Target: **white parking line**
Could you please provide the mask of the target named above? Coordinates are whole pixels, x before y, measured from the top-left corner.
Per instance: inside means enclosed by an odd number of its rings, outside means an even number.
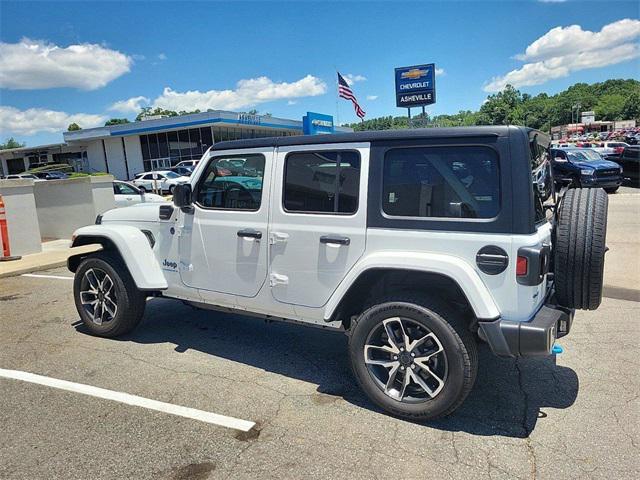
[[[74,278],[75,277],[65,276],[50,275],[38,274],[32,274],[26,273],[28,274],[22,274],[21,276],[25,277],[38,278],[57,279],[62,280],[73,280]]]
[[[239,419],[191,408],[153,400],[138,396],[87,385],[67,381],[16,370],[0,369],[0,377],[24,381],[109,400],[184,417],[228,428],[246,432],[255,426],[254,422]]]

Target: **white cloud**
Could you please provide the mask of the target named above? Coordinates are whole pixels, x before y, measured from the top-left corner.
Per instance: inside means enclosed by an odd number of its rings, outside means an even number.
[[[508,84],[518,87],[542,84],[550,80],[567,76],[574,71],[602,67],[619,63],[640,57],[640,47],[634,41],[640,34],[640,20],[624,19],[604,26],[599,32],[584,31],[579,25],[553,28],[526,48],[525,53],[516,56],[517,60],[530,61],[519,68],[511,71],[502,76],[494,77],[483,87],[486,92],[496,92],[501,90]]]
[[[296,105],[298,102],[294,100],[288,100],[287,103],[287,105],[291,106],[292,105]]]
[[[185,110],[190,111],[196,109],[204,110],[211,109],[227,109],[231,110],[252,107],[262,103],[277,100],[292,99],[311,96],[317,96],[326,93],[327,87],[323,81],[313,75],[308,75],[292,83],[282,82],[276,83],[264,76],[252,79],[245,79],[237,82],[235,90],[211,90],[202,92],[197,90],[182,92],[175,91],[168,87],[164,89],[162,94],[153,101],[153,106],[176,111]]]
[[[435,74],[436,76],[440,76],[445,75],[446,72],[445,71],[443,68],[437,68],[436,66],[435,70]]]
[[[167,59],[167,55],[164,53],[159,53],[157,56],[158,59],[162,61],[166,60]]]
[[[0,106],[0,131],[8,133],[12,133],[20,135],[31,135],[42,132],[57,133],[66,129],[70,123],[76,123],[83,128],[89,128],[103,125],[108,118],[107,116],[81,113],[71,114],[65,112],[34,108],[23,110],[7,106]]]
[[[378,97],[378,95],[370,95],[366,96],[366,99],[370,101],[373,101],[377,99]]]
[[[599,32],[584,30],[578,25],[573,25],[566,27],[555,27],[527,47],[524,54],[520,54],[515,57],[523,61],[542,60],[584,51],[599,50],[609,48],[629,42],[640,36],[640,20],[623,19],[604,26]]]
[[[367,79],[365,76],[357,74],[355,75],[350,73],[343,76],[347,82],[350,86],[357,82],[366,81]]]
[[[87,90],[92,90],[103,87],[111,81],[128,72],[133,62],[132,58],[118,51],[112,50],[96,44],[78,44],[61,47],[41,41],[24,38],[16,44],[0,43],[0,87],[12,89],[41,89],[63,87],[72,87]]]
[[[146,97],[142,96],[136,96],[138,97],[133,97],[126,100],[117,101],[108,108],[110,111],[114,111],[126,114],[132,113],[137,115],[143,107],[149,105],[150,99]]]

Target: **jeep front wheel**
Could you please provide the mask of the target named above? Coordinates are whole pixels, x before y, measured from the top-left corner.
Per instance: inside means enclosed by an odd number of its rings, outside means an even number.
[[[127,269],[119,259],[107,253],[101,252],[84,259],[77,268],[74,279],[74,298],[77,310],[86,328],[94,335],[105,337],[116,337],[132,331],[140,321],[144,313],[146,301],[146,295],[137,288]]]
[[[457,314],[445,304],[433,299],[421,297],[396,297],[381,302],[366,310],[356,321],[352,328],[349,346],[352,368],[358,383],[371,400],[386,411],[401,417],[417,420],[426,420],[448,415],[461,405],[473,386],[477,370],[477,354],[475,340]]]

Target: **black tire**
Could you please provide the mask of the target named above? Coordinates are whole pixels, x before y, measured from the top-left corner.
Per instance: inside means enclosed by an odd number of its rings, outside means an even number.
[[[107,252],[98,252],[83,259],[76,270],[74,280],[74,298],[77,310],[85,326],[93,335],[110,338],[117,337],[130,332],[138,325],[143,316],[146,303],[146,296],[144,292],[138,290],[127,268],[118,257]],[[96,306],[88,306],[82,303],[98,297],[92,293],[86,293],[91,287],[86,276],[89,270],[93,270],[100,278],[101,272],[107,273],[113,284],[113,297],[116,306],[115,315],[111,316],[106,310],[99,310],[101,324],[97,323],[96,316]],[[81,296],[82,291],[86,292]]]
[[[605,188],[604,190],[609,194],[614,194],[618,191],[619,187],[612,187],[610,188]]]
[[[572,189],[567,191],[561,201],[558,214],[554,252],[556,300],[560,305],[571,308],[594,310],[601,304],[606,244],[606,235],[608,200],[607,194],[599,187],[589,189]]]
[[[170,195],[174,195],[173,194],[175,187],[174,185],[170,185],[168,191]]]
[[[478,362],[476,342],[460,315],[445,303],[419,294],[397,295],[381,300],[375,305],[365,310],[351,326],[350,331],[349,350],[352,369],[357,381],[370,400],[383,409],[396,416],[413,420],[427,420],[445,416],[451,413],[461,405],[471,390],[475,380]],[[366,353],[365,346],[375,332],[382,328],[383,322],[395,317],[406,319],[409,323],[408,333],[412,329],[430,332],[436,336],[443,350],[444,360],[437,360],[446,366],[446,376],[440,391],[432,396],[426,395],[423,399],[405,397],[403,388],[400,400],[385,393],[384,378],[380,381],[372,370],[378,366],[368,367],[365,358]],[[421,375],[423,380],[428,377],[419,368],[412,371]],[[409,367],[405,367],[402,381],[409,371]],[[414,390],[418,391],[418,384],[412,380]],[[390,378],[393,369],[387,370]],[[437,371],[431,364],[432,370]]]

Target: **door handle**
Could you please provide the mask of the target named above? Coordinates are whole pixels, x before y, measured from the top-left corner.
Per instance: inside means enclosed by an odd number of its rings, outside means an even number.
[[[328,244],[349,245],[350,243],[350,238],[345,236],[333,235],[326,235],[320,237],[320,243]]]
[[[244,229],[238,231],[237,234],[238,237],[261,239],[262,237],[262,232],[252,229]]]
[[[282,232],[277,232],[275,231],[270,233],[269,238],[269,243],[273,245],[281,242],[283,243],[287,241],[289,237],[289,234]]]

